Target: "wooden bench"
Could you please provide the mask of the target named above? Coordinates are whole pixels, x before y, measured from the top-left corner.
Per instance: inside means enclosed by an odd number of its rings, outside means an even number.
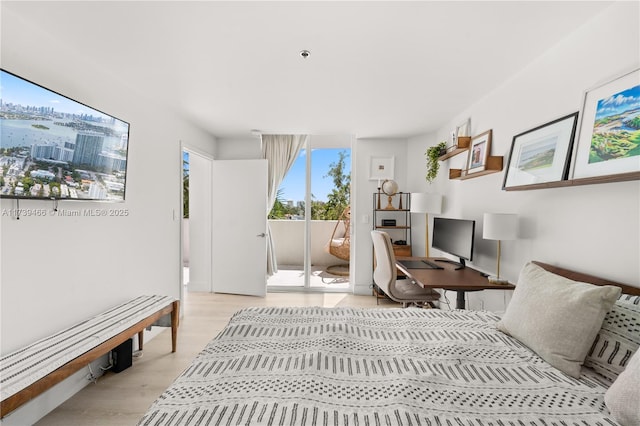
[[[171,326],[172,352],[176,352],[177,330],[179,323],[179,301],[167,296],[141,296],[115,307],[103,313],[0,358],[0,419],[23,404],[31,400],[107,353],[137,334],[140,349],[142,349],[144,329],[154,325]]]

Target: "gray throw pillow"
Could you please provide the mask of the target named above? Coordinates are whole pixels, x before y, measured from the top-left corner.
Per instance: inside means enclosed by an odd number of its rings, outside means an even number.
[[[522,269],[511,300],[502,319],[497,324],[497,329],[514,337],[527,346],[554,367],[575,378],[579,378],[581,366],[602,325],[604,317],[620,294],[620,288],[612,286],[600,286],[574,281],[549,272],[531,262]]]

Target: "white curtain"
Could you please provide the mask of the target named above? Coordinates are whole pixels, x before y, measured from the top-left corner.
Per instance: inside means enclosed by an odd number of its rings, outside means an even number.
[[[282,181],[298,156],[301,149],[306,143],[309,135],[262,135],[262,157],[268,160],[268,179],[267,217],[273,206],[276,199],[277,191]],[[267,224],[267,273],[269,277],[278,271],[273,241],[271,235],[271,230]]]

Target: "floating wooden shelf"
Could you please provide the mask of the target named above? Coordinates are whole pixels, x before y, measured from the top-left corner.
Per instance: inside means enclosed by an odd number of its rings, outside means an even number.
[[[550,182],[518,186],[514,187],[502,188],[506,191],[515,191],[530,190],[550,188],[568,187],[595,184],[619,182],[636,180],[640,180],[640,172],[628,172],[615,175],[611,175],[603,176],[572,179],[554,182]]]
[[[460,136],[462,137],[458,137],[458,141],[457,145],[452,147],[452,150],[443,155],[438,158],[439,161],[443,161],[448,159],[463,152],[469,151],[471,141],[471,137],[464,137]]]
[[[465,169],[464,171],[465,173],[463,176],[463,169],[449,169],[449,180],[464,180],[495,173],[502,171],[503,167],[503,156],[489,156],[487,160],[485,170],[477,172],[467,174]]]
[[[473,178],[502,171],[503,167],[503,156],[489,156],[487,159],[485,170],[468,174],[467,171],[462,169],[449,169],[449,180],[464,180]],[[454,149],[440,157],[439,156],[439,161],[445,160],[461,153],[466,152],[470,149],[471,141],[471,137],[458,137],[458,144],[454,148]]]

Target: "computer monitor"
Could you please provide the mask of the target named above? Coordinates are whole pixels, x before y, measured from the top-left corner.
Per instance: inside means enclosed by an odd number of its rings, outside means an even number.
[[[465,268],[465,261],[471,261],[473,258],[475,224],[475,220],[470,220],[447,218],[435,217],[433,226],[432,247],[441,251],[459,258],[459,264],[461,268]]]

